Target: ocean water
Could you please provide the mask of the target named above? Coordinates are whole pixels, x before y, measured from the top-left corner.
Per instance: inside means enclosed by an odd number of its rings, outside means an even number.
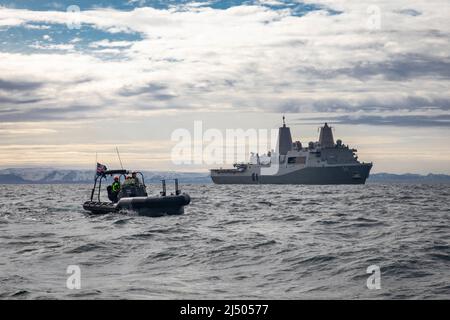
[[[361,186],[230,186],[210,185],[181,185],[192,196],[192,203],[187,207],[184,215],[153,218],[127,214],[92,216],[83,211],[82,204],[89,196],[91,185],[3,185],[0,189],[0,299],[245,299],[429,299],[450,298],[450,185],[397,185],[369,184]],[[81,289],[70,289],[66,287],[68,265],[80,266]],[[369,290],[367,286],[367,268],[373,264],[380,268],[380,289]],[[151,195],[159,192],[159,186],[152,185],[148,188]]]

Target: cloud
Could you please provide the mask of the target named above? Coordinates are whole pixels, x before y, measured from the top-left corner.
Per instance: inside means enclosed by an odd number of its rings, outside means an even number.
[[[102,47],[111,48],[118,48],[129,47],[135,42],[129,41],[111,41],[107,39],[104,39],[100,41],[91,42],[89,45],[89,47],[96,48]]]
[[[43,84],[44,83],[37,82],[14,80],[8,80],[0,79],[0,90],[22,91],[25,90],[34,90],[40,88]]]
[[[398,55],[393,55],[380,62],[362,61],[358,61],[349,67],[332,69],[313,69],[307,66],[297,71],[303,75],[307,74],[312,77],[318,77],[323,79],[327,79],[346,76],[360,80],[364,80],[375,77],[380,77],[383,79],[391,81],[399,81],[417,78],[418,77],[430,77],[450,79],[450,59],[435,57],[427,55],[409,54],[402,54]]]
[[[0,26],[27,26],[33,24],[48,24],[53,29],[41,31],[53,36],[52,44],[31,43],[33,53],[0,52],[2,81],[0,87],[9,85],[16,94],[3,100],[6,108],[25,101],[35,101],[35,108],[70,107],[75,104],[105,107],[108,117],[121,117],[124,109],[138,111],[129,115],[138,121],[149,112],[179,109],[194,112],[202,111],[325,112],[332,114],[342,112],[418,111],[439,110],[444,113],[449,111],[450,45],[448,41],[450,30],[445,12],[446,1],[438,1],[431,7],[427,1],[377,1],[381,14],[381,27],[375,31],[367,28],[369,1],[304,1],[314,8],[300,15],[294,15],[288,4],[280,9],[275,1],[263,2],[259,5],[241,5],[222,8],[203,5],[161,9],[146,7],[125,11],[113,9],[98,8],[82,11],[79,18],[86,33],[93,28],[111,33],[122,31],[141,34],[137,41],[112,40],[103,34],[102,38],[74,43],[58,41],[55,32],[60,31],[71,17],[66,11],[38,11],[0,8]],[[28,79],[35,79],[40,86],[26,88]],[[75,30],[70,39],[84,37]],[[81,118],[89,116],[79,112],[72,116]],[[12,88],[15,82],[19,89],[21,80],[24,84],[21,90]],[[90,78],[89,82],[77,81],[83,78]]]
[[[90,113],[95,117],[94,113],[100,111],[98,108],[94,108],[89,106],[84,106],[77,105],[63,108],[26,108],[28,109],[19,108],[3,110],[0,114],[0,122],[24,122],[41,121],[45,121],[68,120],[74,116],[78,118],[86,118],[88,113]]]
[[[29,46],[34,49],[51,50],[56,50],[69,51],[73,51],[75,47],[74,46],[73,44],[42,44],[38,42],[35,43]]]
[[[51,26],[47,25],[31,24],[26,24],[22,26],[27,29],[43,30],[47,30],[51,28]]]
[[[395,12],[402,14],[413,16],[416,16],[421,15],[421,12],[418,11],[413,9],[403,9],[395,11]]]
[[[122,88],[118,91],[118,94],[125,97],[130,97],[135,96],[146,95],[156,100],[168,100],[172,99],[177,96],[168,92],[168,88],[166,85],[154,83],[150,83],[143,86],[138,87],[132,86],[126,86]]]
[[[373,63],[362,63],[360,62],[350,69],[339,70],[343,73],[355,78],[362,79],[373,76],[381,76],[387,80],[398,81],[419,77],[440,77],[450,79],[450,60],[426,55],[408,54],[395,56],[392,59],[381,62]]]
[[[316,117],[308,118],[307,121],[314,121],[327,122],[338,124],[351,124],[381,126],[394,126],[417,127],[443,127],[450,128],[450,115],[445,114],[443,115],[394,115],[386,116],[364,115],[343,115],[330,118]],[[305,119],[301,120],[305,122]]]
[[[35,99],[16,99],[8,97],[0,96],[0,103],[5,104],[28,104],[37,103],[43,101],[43,99],[33,98]],[[4,112],[5,110],[1,110],[0,108],[0,112]],[[7,110],[9,109],[5,109]]]
[[[411,95],[402,96],[402,95],[389,94],[385,96],[359,97],[328,98],[308,99],[296,99],[287,101],[278,108],[277,112],[283,113],[290,112],[296,113],[307,112],[326,112],[330,113],[345,112],[367,112],[406,111],[430,110],[435,109],[443,111],[450,111],[450,97],[444,98],[438,96],[436,97]]]

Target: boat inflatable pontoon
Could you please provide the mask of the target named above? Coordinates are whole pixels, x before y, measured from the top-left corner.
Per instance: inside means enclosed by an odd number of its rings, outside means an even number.
[[[174,179],[175,183],[175,194],[166,195],[166,180],[162,180],[162,191],[159,196],[148,196],[146,190],[143,173],[138,172],[142,178],[142,183],[131,185],[122,184],[120,191],[116,194],[112,192],[111,186],[107,186],[108,197],[112,202],[104,202],[100,200],[101,188],[102,181],[109,175],[120,175],[120,179],[130,173],[125,170],[109,170],[96,177],[91,194],[91,199],[83,204],[83,208],[93,214],[106,214],[108,213],[134,211],[140,215],[152,216],[173,215],[179,215],[184,213],[184,207],[190,203],[190,195],[181,192],[178,187],[178,179]],[[95,202],[94,198],[94,194],[98,188],[97,198]]]

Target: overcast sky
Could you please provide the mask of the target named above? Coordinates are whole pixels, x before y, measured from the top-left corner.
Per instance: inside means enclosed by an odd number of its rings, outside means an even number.
[[[100,161],[116,167],[115,145],[119,147],[124,164],[130,168],[186,171],[203,170],[209,166],[176,166],[171,161],[171,133],[178,128],[193,129],[195,120],[202,120],[204,128],[216,128],[223,131],[228,128],[277,128],[284,113],[296,139],[306,143],[317,138],[317,126],[326,121],[334,126],[335,136],[359,150],[359,160],[374,162],[373,172],[450,173],[450,2],[446,0],[409,1],[405,0],[375,1],[353,0],[261,1],[157,1],[153,0],[107,1],[8,1],[0,0],[0,167],[28,167],[32,166],[90,168],[94,165],[96,151]]]

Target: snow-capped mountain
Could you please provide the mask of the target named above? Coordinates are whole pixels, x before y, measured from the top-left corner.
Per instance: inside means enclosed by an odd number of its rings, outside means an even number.
[[[95,172],[92,170],[69,170],[61,169],[39,168],[9,168],[9,169],[0,169],[0,184],[10,184],[19,183],[23,184],[30,183],[43,183],[47,184],[52,183],[92,183],[95,177]],[[209,173],[196,173],[174,172],[152,171],[143,171],[146,183],[159,183],[161,179],[172,179],[177,178],[184,183],[210,183]]]

